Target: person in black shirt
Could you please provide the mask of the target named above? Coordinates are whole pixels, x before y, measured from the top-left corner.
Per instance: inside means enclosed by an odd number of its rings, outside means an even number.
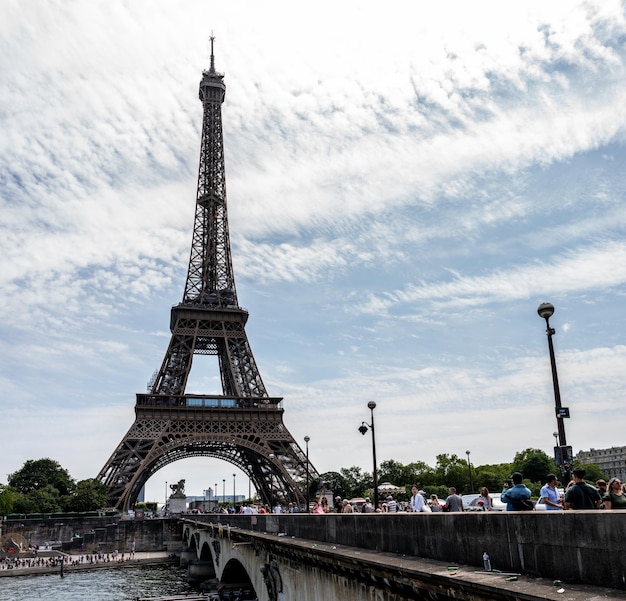
[[[602,503],[602,499],[599,493],[595,487],[588,484],[584,481],[585,472],[584,468],[578,467],[573,469],[574,484],[568,490],[565,496],[565,509],[568,510],[598,509]]]

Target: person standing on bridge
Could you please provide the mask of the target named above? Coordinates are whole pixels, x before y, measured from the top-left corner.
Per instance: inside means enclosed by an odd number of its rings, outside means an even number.
[[[456,493],[456,487],[449,487],[449,495],[446,499],[443,509],[443,511],[452,512],[462,512],[464,511],[461,497]]]
[[[546,478],[546,484],[541,488],[539,502],[544,504],[546,506],[546,510],[554,511],[563,509],[561,496],[557,489],[557,479],[555,474],[549,474]]]
[[[342,513],[353,513],[354,511],[352,506],[347,499],[343,499],[342,504]]]
[[[397,503],[390,494],[386,499],[387,511],[389,513],[396,513],[398,510]]]
[[[532,509],[532,503],[530,502],[531,492],[522,482],[523,478],[522,474],[519,472],[515,472],[511,475],[512,487],[509,482],[507,482],[501,494],[501,501],[507,504],[507,511],[529,510]]]
[[[572,472],[574,480],[574,484],[567,491],[565,497],[565,510],[597,509],[602,503],[602,499],[596,488],[586,483],[584,479],[586,472],[584,468],[576,467]]]
[[[416,485],[413,485],[411,489],[412,495],[409,501],[409,504],[412,512],[421,512],[423,509],[425,501],[423,496],[420,493]]]

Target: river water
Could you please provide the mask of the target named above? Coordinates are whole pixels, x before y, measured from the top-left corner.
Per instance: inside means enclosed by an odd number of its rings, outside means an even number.
[[[99,569],[73,572],[67,569],[62,579],[59,574],[7,577],[0,578],[0,601],[131,601],[138,597],[156,597],[162,595],[189,594],[194,590],[186,583],[187,571],[174,566],[167,566],[151,566],[116,569]]]

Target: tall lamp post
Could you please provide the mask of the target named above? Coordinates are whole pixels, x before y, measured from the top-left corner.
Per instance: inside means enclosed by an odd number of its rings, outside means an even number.
[[[217,498],[218,500],[218,491],[217,487],[218,485],[219,484],[215,483],[214,494],[214,501],[216,501],[216,505],[218,503]]]
[[[546,321],[548,344],[552,375],[555,403],[555,408],[559,441],[559,446],[562,480],[563,487],[570,482],[570,476],[569,453],[567,453],[567,445],[563,417],[569,417],[569,410],[562,407],[558,379],[552,336],[555,334],[555,329],[550,327],[549,319],[554,313],[554,307],[551,303],[545,302],[540,304],[537,310],[539,316]]]
[[[376,457],[375,437],[374,420],[374,416],[373,411],[377,404],[373,401],[369,401],[367,405],[371,412],[371,424],[367,424],[366,422],[362,422],[362,424],[358,429],[362,435],[366,434],[370,427],[372,434],[373,466],[373,488],[374,506],[375,510],[378,509],[378,481]]]
[[[235,484],[236,475],[237,474],[233,473],[233,508],[235,508],[236,497],[236,493]]]
[[[471,467],[470,456],[470,451],[466,449],[468,468],[469,475],[470,493],[473,493],[474,488],[473,484],[473,480]]]
[[[225,502],[225,477],[223,480],[223,489],[222,502],[226,503]]]
[[[306,446],[306,504],[306,512],[308,513],[310,508],[309,491],[309,460],[308,445],[310,438],[307,434],[304,439]]]

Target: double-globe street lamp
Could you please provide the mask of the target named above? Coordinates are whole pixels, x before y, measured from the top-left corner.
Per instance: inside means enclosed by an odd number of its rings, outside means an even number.
[[[374,510],[378,510],[378,479],[377,470],[374,423],[374,416],[373,411],[377,404],[373,401],[369,401],[367,405],[371,412],[371,424],[367,424],[366,422],[362,422],[362,424],[358,429],[364,436],[370,428],[371,429],[372,435],[373,465],[373,486]]]
[[[307,434],[304,439],[306,446],[306,504],[306,508],[305,510],[307,514],[310,508],[309,489],[309,460],[308,445],[310,438]]]
[[[569,417],[569,412],[567,408],[562,408],[554,350],[552,337],[555,333],[555,329],[550,327],[549,319],[554,313],[554,307],[550,302],[545,302],[540,304],[537,310],[539,316],[546,321],[548,345],[551,367],[553,384],[555,403],[555,408],[559,442],[558,449],[563,486],[566,486],[570,480],[570,455],[567,445],[564,424],[564,417]]]

